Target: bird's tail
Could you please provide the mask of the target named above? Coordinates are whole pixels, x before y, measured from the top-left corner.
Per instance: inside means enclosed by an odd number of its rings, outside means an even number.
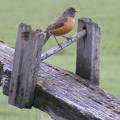
[[[46,35],[45,44],[47,42],[51,35],[51,33],[47,30],[45,31]]]

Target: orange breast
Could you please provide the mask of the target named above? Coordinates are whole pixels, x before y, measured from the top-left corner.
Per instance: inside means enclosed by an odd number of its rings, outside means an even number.
[[[61,27],[53,30],[52,33],[57,36],[63,35],[66,34],[72,30],[74,26],[75,22],[74,18],[70,17],[68,17],[67,21],[63,24],[65,25]]]

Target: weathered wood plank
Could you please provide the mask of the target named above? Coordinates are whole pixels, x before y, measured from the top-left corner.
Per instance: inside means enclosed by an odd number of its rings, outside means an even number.
[[[9,95],[9,103],[18,107],[23,108],[31,107],[31,106],[33,103],[34,95],[34,91],[36,83],[36,76],[40,62],[42,46],[43,46],[45,37],[44,33],[37,31],[33,32],[31,27],[22,23],[21,23],[18,28],[17,40],[16,45],[15,53],[13,65],[13,69],[11,77]]]
[[[58,120],[120,120],[120,99],[118,99],[100,89],[95,89],[91,87],[89,87],[84,79],[78,76],[73,73],[66,71],[52,65],[47,64],[42,62],[40,66],[39,65],[39,70],[38,74],[36,87],[35,92],[35,97],[33,106],[39,109],[48,113],[53,119]],[[3,69],[4,67],[4,74],[2,77],[5,75],[8,76],[5,72],[7,69],[10,73],[12,69],[12,55],[8,54],[8,52],[3,52],[7,50],[4,50],[5,47],[2,47],[3,48],[1,53],[4,56],[0,56],[0,62],[1,60],[3,65],[4,63]],[[1,48],[1,46],[5,46],[4,44],[0,44],[0,49]],[[7,79],[5,80],[9,80],[11,79]],[[7,84],[10,82],[6,82]],[[10,66],[8,67],[5,66]]]
[[[76,69],[76,73],[82,77],[89,80],[88,82],[89,82],[96,86],[99,86],[99,63],[100,49],[99,45],[100,47],[100,29],[98,25],[90,19],[86,18],[82,18],[84,19],[79,19],[78,22],[78,32],[79,32],[84,29],[86,30],[86,36],[81,38],[81,40],[78,40],[77,43],[77,56]]]

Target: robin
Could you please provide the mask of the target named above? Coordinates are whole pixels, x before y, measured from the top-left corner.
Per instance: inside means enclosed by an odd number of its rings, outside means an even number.
[[[63,36],[68,33],[73,29],[75,22],[75,16],[77,11],[78,13],[78,10],[74,9],[76,8],[70,7],[68,8],[67,8],[59,18],[51,24],[50,24],[46,30],[47,34],[46,41],[48,40],[51,35],[53,35],[58,45],[60,46],[59,42],[57,41],[56,36],[61,36],[66,38],[69,39],[69,37]]]

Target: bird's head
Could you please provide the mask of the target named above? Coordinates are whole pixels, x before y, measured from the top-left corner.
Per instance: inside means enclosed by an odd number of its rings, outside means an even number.
[[[76,8],[70,7],[68,8],[64,11],[63,16],[66,16],[75,17],[77,11],[78,13],[78,10],[74,9]]]

